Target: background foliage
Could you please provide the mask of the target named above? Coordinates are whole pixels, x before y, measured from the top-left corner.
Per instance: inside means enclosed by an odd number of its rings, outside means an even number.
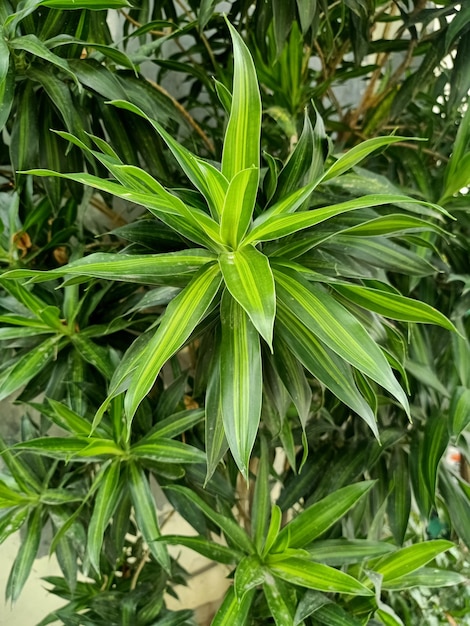
[[[233,581],[212,624],[445,624],[468,619],[469,476],[470,366],[468,307],[469,50],[470,12],[458,2],[327,0],[213,2],[86,0],[27,0],[0,4],[0,342],[0,400],[15,398],[24,408],[17,441],[2,441],[0,541],[20,528],[26,533],[8,581],[7,598],[16,601],[31,570],[45,528],[53,526],[55,552],[64,576],[48,580],[53,591],[68,602],[41,624],[192,624],[191,610],[168,611],[164,599],[187,574],[168,554],[167,545],[186,546],[233,569]],[[195,536],[161,535],[154,497],[157,482],[174,508],[194,528]]]

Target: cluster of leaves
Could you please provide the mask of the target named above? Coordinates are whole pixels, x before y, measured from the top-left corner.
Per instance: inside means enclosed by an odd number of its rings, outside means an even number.
[[[191,623],[190,611],[168,612],[163,598],[184,575],[168,554],[167,545],[178,544],[233,568],[233,581],[212,624],[413,624],[394,592],[457,585],[465,575],[433,566],[433,561],[453,546],[445,532],[469,547],[469,495],[470,351],[467,332],[467,202],[470,113],[464,114],[468,80],[463,65],[470,15],[455,2],[436,2],[429,9],[415,3],[369,2],[232,2],[225,21],[214,1],[175,3],[75,0],[73,10],[62,0],[5,2],[0,8],[0,157],[4,184],[0,193],[0,297],[0,400],[15,394],[28,409],[21,423],[21,442],[0,444],[5,469],[0,476],[0,541],[23,526],[27,533],[10,574],[6,596],[16,601],[31,570],[45,525],[54,527],[53,547],[65,578],[48,581],[69,603],[41,623],[171,625]],[[155,481],[197,535],[162,534],[152,488]],[[341,86],[367,79],[363,100],[339,103]],[[412,493],[430,540],[421,543],[410,524]],[[189,90],[177,102],[160,83],[179,74]],[[450,443],[460,448],[460,473],[440,461]],[[111,221],[111,233],[89,217],[94,206]],[[122,19],[120,38],[112,36],[106,17]],[[252,494],[244,511],[240,485],[250,484]],[[400,136],[384,134],[391,122],[400,127]],[[442,63],[455,51],[452,71]],[[137,220],[129,204],[143,207]],[[89,583],[77,582],[78,572],[89,576]],[[426,146],[412,134],[431,139]],[[125,205],[118,215],[116,197]],[[283,469],[273,461],[282,454]]]

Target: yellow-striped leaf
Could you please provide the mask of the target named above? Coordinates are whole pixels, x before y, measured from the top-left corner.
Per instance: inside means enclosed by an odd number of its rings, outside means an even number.
[[[309,283],[299,274],[285,268],[281,271],[275,270],[276,289],[279,299],[287,307],[291,308],[300,321],[331,349],[353,366],[389,391],[400,403],[409,415],[409,407],[407,397],[395,377],[382,351],[357,319],[322,288]]]
[[[249,51],[238,32],[227,22],[233,42],[234,58],[234,72],[231,111],[225,137],[222,159],[222,173],[230,181],[242,170],[254,167],[259,170],[260,158],[261,102],[255,66]]]
[[[297,318],[290,308],[278,301],[278,312],[276,324],[276,328],[285,343],[302,365],[337,397],[359,415],[369,426],[377,438],[379,437],[375,416],[371,408],[357,389],[350,366],[334,352],[327,347]]]
[[[351,576],[333,568],[319,563],[312,562],[298,558],[290,558],[269,566],[271,571],[276,576],[290,583],[321,591],[332,592],[361,596],[374,596],[373,592]]]
[[[221,218],[220,229],[221,239],[228,245],[236,249],[246,232],[250,224],[255,204],[259,177],[257,168],[253,167],[239,171],[231,180],[225,196]]]
[[[333,284],[332,285],[334,289],[356,304],[389,318],[401,321],[436,324],[453,331],[457,331],[455,327],[447,317],[428,304],[387,291],[383,291],[353,284]]]
[[[217,292],[222,278],[217,264],[204,266],[188,285],[168,306],[158,329],[139,358],[140,363],[132,376],[132,380],[125,399],[125,406],[127,417],[130,421],[141,402],[153,385],[164,363],[180,349],[188,339],[196,326],[205,315]]]
[[[362,197],[326,207],[318,208],[292,215],[293,211],[299,206],[298,198],[303,198],[306,193],[294,192],[293,201],[290,205],[287,198],[270,209],[269,219],[266,212],[256,220],[253,228],[245,238],[244,243],[250,243],[271,240],[286,236],[304,229],[309,228],[333,217],[354,210],[403,202],[431,205],[428,203],[401,195],[375,194]]]
[[[166,547],[160,542],[156,540],[161,536],[156,513],[156,505],[153,497],[148,479],[141,467],[134,463],[130,463],[128,467],[128,483],[130,490],[131,498],[138,527],[153,556],[168,573],[170,570],[170,559]]]
[[[252,246],[247,246],[235,251],[219,255],[219,262],[226,286],[232,296],[244,309],[255,327],[268,344],[272,348],[272,337],[275,312],[275,286],[272,271],[267,257]]]
[[[221,303],[222,340],[220,365],[222,414],[226,437],[234,459],[244,477],[248,480],[250,455],[257,435],[261,411],[262,387],[261,354],[259,336],[244,309],[232,297],[229,292],[225,291]]]
[[[131,103],[123,101],[112,101],[111,104],[133,112],[147,120],[163,138],[181,167],[190,180],[199,190],[204,196],[211,211],[212,217],[218,220],[222,213],[222,209],[228,185],[228,182],[224,175],[212,165],[192,153],[179,143],[155,120],[149,117],[140,109]]]

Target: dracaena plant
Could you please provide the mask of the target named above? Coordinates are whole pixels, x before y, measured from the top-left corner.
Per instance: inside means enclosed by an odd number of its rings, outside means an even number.
[[[401,296],[371,264],[383,254],[382,268],[388,269],[394,258],[407,261],[412,272],[434,271],[403,241],[395,242],[404,232],[443,231],[434,223],[443,211],[437,206],[399,194],[372,194],[323,206],[314,204],[317,187],[335,180],[373,151],[402,140],[396,136],[371,139],[324,163],[322,123],[318,117],[314,128],[306,116],[304,130],[295,151],[280,172],[268,156],[269,171],[262,171],[260,161],[261,102],[255,68],[249,51],[234,28],[229,24],[234,50],[234,81],[220,169],[184,149],[155,121],[129,102],[116,101],[112,104],[146,118],[159,133],[199,193],[166,189],[143,169],[122,163],[114,151],[97,137],[92,137],[100,150],[91,150],[79,139],[67,133],[60,133],[107,167],[115,179],[108,182],[91,174],[56,174],[143,205],[189,244],[179,252],[151,255],[95,254],[44,274],[19,269],[6,274],[6,278],[32,277],[33,282],[74,275],[184,286],[180,293],[170,302],[149,342],[131,347],[111,378],[107,397],[94,419],[97,425],[112,398],[125,391],[125,411],[128,429],[139,405],[151,389],[165,363],[197,333],[203,333],[215,325],[214,354],[208,373],[206,440],[209,476],[228,446],[242,474],[248,479],[250,454],[257,435],[262,406],[263,360],[274,359],[274,370],[296,405],[302,425],[307,417],[310,393],[303,367],[367,423],[378,438],[375,406],[378,386],[384,389],[408,414],[409,410],[405,391],[392,370],[392,365],[405,375],[397,358],[373,338],[372,312],[400,321],[434,323],[453,330],[453,325],[431,306]],[[350,273],[340,261],[336,276],[324,261],[334,246],[359,259]],[[431,219],[414,216],[415,206],[424,207]],[[392,205],[406,206],[408,214],[389,209]],[[262,173],[266,194],[257,193]],[[33,170],[38,175],[52,175],[51,171]]]

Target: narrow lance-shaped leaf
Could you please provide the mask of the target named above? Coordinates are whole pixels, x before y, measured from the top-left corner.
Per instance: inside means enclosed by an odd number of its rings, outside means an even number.
[[[301,322],[289,308],[278,301],[278,312],[276,324],[277,331],[285,344],[306,369],[348,406],[360,416],[369,425],[375,436],[379,438],[378,430],[374,413],[358,390],[352,374],[351,367],[342,359],[316,338],[314,334],[308,329]]]
[[[303,511],[279,532],[279,540],[285,535],[289,534],[289,547],[294,548],[302,548],[306,546],[323,533],[342,517],[369,491],[374,484],[374,481],[364,481],[364,482],[353,484],[338,490],[332,493]]]
[[[115,461],[103,469],[102,475],[98,475],[100,486],[97,493],[88,529],[87,550],[91,565],[98,573],[100,570],[100,556],[103,540],[104,532],[110,521],[115,508],[122,488],[120,484],[120,463]]]
[[[236,596],[233,587],[230,587],[225,596],[221,606],[214,617],[211,626],[246,626],[255,591],[254,589],[248,592],[239,601]]]
[[[276,289],[279,297],[287,307],[291,307],[295,315],[327,345],[349,363],[374,380],[390,392],[402,405],[409,415],[409,406],[405,393],[394,376],[384,354],[357,319],[324,290],[306,281],[300,274],[292,272],[286,268],[282,271],[275,270]]]
[[[58,67],[70,77],[71,77],[80,90],[81,86],[77,78],[69,66],[66,60],[54,54],[42,41],[32,34],[28,34],[11,40],[9,42],[10,47],[14,49],[28,52],[35,56],[43,59],[49,63]]]
[[[14,92],[14,80],[13,64],[10,66],[10,54],[8,46],[5,40],[3,28],[0,25],[0,132],[8,120],[13,102]]]
[[[239,171],[255,166],[259,171],[260,155],[261,108],[261,101],[255,67],[249,51],[238,32],[227,22],[232,39],[234,52],[234,73],[231,111],[225,137],[222,159],[222,173],[230,182]]]
[[[0,375],[0,400],[5,398],[18,389],[27,383],[43,369],[54,357],[59,347],[60,338],[55,336],[45,340],[31,352],[24,355],[14,364]]]
[[[282,581],[275,577],[269,572],[265,572],[265,582],[263,585],[263,589],[271,614],[274,619],[276,626],[285,626],[288,624],[293,624],[294,608],[289,601],[291,598],[284,588]]]
[[[229,252],[220,255],[219,262],[226,285],[231,295],[244,309],[255,327],[272,349],[272,337],[275,313],[275,288],[273,274],[267,257],[252,246],[247,246],[233,252]]]
[[[213,218],[219,220],[222,213],[222,209],[228,185],[228,182],[224,175],[211,164],[196,156],[179,143],[155,120],[149,117],[140,109],[131,103],[123,101],[112,101],[111,104],[133,112],[139,115],[148,121],[163,138],[181,167],[190,180],[199,190],[204,196],[209,206]]]
[[[374,593],[353,577],[343,572],[319,563],[314,563],[303,559],[295,558],[289,558],[274,564],[269,565],[269,568],[274,575],[290,583],[317,590],[328,592],[334,592],[359,596],[372,596]]]
[[[352,284],[337,283],[332,285],[334,289],[356,304],[389,318],[401,321],[425,323],[437,324],[452,331],[457,331],[455,327],[447,317],[429,305],[394,293]]]
[[[212,254],[201,249],[194,249],[160,254],[138,255],[132,255],[108,253],[95,253],[61,267],[44,272],[26,269],[10,270],[5,278],[13,279],[30,278],[31,282],[41,282],[64,276],[85,276],[145,284],[175,283],[187,280],[201,267],[215,258]]]
[[[215,510],[197,494],[189,488],[177,485],[171,485],[166,488],[184,495],[187,499],[199,509],[213,522],[222,530],[230,544],[246,553],[253,554],[254,548],[247,534],[232,516],[224,515]]]
[[[220,387],[220,347],[217,345],[215,354],[212,360],[210,374],[206,392],[205,410],[206,414],[205,435],[205,447],[207,458],[207,464],[206,483],[211,477],[228,448],[228,444],[226,439],[223,422]]]
[[[159,539],[166,544],[184,546],[216,562],[227,564],[235,564],[244,556],[243,553],[234,549],[206,539],[203,537],[197,537],[177,535],[163,535]]]
[[[222,240],[234,249],[238,247],[250,224],[255,204],[258,186],[259,173],[257,168],[253,167],[239,171],[231,180],[225,195],[222,211],[220,227],[220,232]]]
[[[244,239],[244,244],[271,240],[286,236],[316,225],[340,214],[360,209],[404,202],[434,206],[421,200],[416,200],[407,196],[382,194],[365,196],[337,204],[292,214],[300,205],[299,199],[304,200],[311,192],[307,193],[311,186],[308,186],[305,191],[301,190],[292,194],[292,201],[289,203],[289,197],[281,201],[254,221],[253,228]]]
[[[210,248],[214,247],[214,242],[204,230],[203,226],[211,225],[211,235],[218,237],[218,228],[208,215],[197,209],[189,209],[174,195],[171,199],[154,194],[141,192],[112,181],[108,181],[87,173],[76,173],[72,174],[60,173],[42,169],[35,169],[23,172],[40,176],[57,176],[83,184],[131,202],[142,205],[164,222],[173,227],[190,240]]]
[[[49,8],[65,10],[76,9],[74,10],[83,9],[94,10],[115,9],[125,8],[132,6],[125,0],[74,0],[72,5],[69,0],[42,0],[40,4]]]
[[[129,420],[133,417],[137,408],[154,383],[164,363],[184,345],[196,326],[205,315],[217,292],[221,281],[220,271],[217,265],[207,265],[193,279],[189,285],[169,304],[158,329],[139,358],[140,364],[135,371],[125,400],[126,415]]]
[[[166,571],[170,571],[170,561],[168,553],[165,546],[157,540],[161,535],[158,524],[156,513],[156,507],[154,499],[152,495],[149,482],[143,470],[136,463],[129,463],[129,486],[137,523],[138,527],[152,554]]]
[[[156,438],[153,440],[149,440],[144,443],[139,443],[131,448],[131,454],[137,457],[149,459],[165,463],[205,463],[206,458],[204,452],[194,447],[184,443],[164,438]]]
[[[434,540],[421,543],[406,547],[382,558],[371,568],[376,572],[382,575],[383,579],[383,583],[387,583],[417,570],[428,563],[441,553],[448,550],[454,546],[453,542],[442,540]]]
[[[470,422],[470,390],[463,387],[457,387],[454,392],[452,398],[449,410],[450,424],[450,430],[454,437],[458,438]]]
[[[423,567],[411,573],[392,580],[383,584],[383,588],[387,590],[401,590],[422,587],[440,588],[443,587],[453,587],[466,582],[466,578],[462,575],[456,572],[440,569]]]
[[[15,602],[18,598],[28,578],[38,551],[41,539],[43,510],[41,506],[37,506],[30,515],[28,522],[27,533],[22,541],[8,578],[6,589],[6,599]]]
[[[417,141],[424,141],[420,138],[415,138],[395,136],[382,137],[375,137],[362,142],[349,150],[345,154],[341,155],[335,163],[328,169],[323,178],[323,181],[339,176],[353,167],[373,152],[381,148],[398,142],[414,140]]]
[[[266,537],[270,508],[269,462],[269,451],[267,442],[265,437],[261,437],[261,446],[258,467],[255,484],[252,511],[252,533],[258,554],[260,554]]]
[[[247,555],[239,562],[235,571],[234,584],[235,595],[240,599],[249,591],[254,588],[263,583],[265,578],[264,569],[257,555]]]
[[[225,290],[221,304],[222,340],[220,365],[222,414],[227,441],[236,463],[244,477],[248,480],[249,457],[257,435],[261,411],[262,386],[261,355],[259,336],[244,310]]]

